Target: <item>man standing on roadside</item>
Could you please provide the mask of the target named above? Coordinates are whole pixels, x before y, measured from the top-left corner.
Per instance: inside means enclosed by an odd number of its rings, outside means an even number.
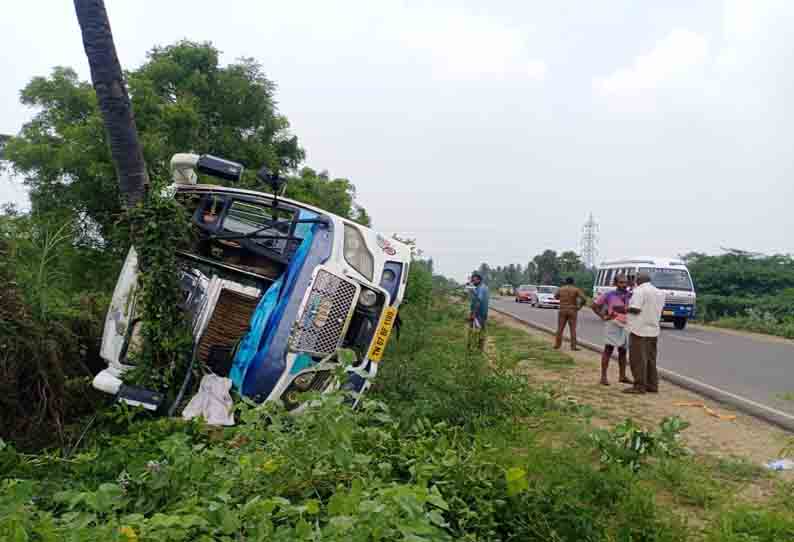
[[[609,385],[607,376],[609,363],[615,348],[618,350],[619,382],[632,384],[626,375],[627,359],[628,332],[626,328],[627,322],[627,309],[631,295],[627,288],[628,281],[625,275],[620,274],[615,277],[614,283],[617,288],[602,294],[590,305],[593,311],[604,323],[605,346],[602,355],[600,384]]]
[[[658,349],[658,338],[660,331],[660,320],[665,301],[665,294],[652,285],[649,274],[642,272],[637,275],[636,282],[628,308],[629,350],[630,364],[634,382],[633,386],[623,390],[625,393],[642,394],[647,392],[658,393],[657,353]]]
[[[568,325],[570,329],[571,346],[571,350],[578,351],[576,334],[578,313],[581,308],[586,304],[587,300],[585,295],[582,290],[575,286],[573,278],[569,277],[565,279],[565,284],[558,292],[555,296],[560,302],[558,314],[558,326],[554,348],[559,349],[562,343],[565,326]]]
[[[476,272],[472,274],[471,281],[475,287],[471,294],[470,314],[469,319],[471,324],[470,335],[470,348],[473,338],[476,336],[477,347],[482,351],[486,340],[486,328],[488,312],[489,298],[489,291],[487,285],[483,283],[482,276]]]

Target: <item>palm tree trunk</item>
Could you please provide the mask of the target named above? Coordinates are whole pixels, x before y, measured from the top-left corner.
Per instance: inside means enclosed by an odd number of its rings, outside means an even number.
[[[84,47],[90,66],[92,81],[110,145],[111,153],[116,170],[123,205],[130,207],[143,200],[149,181],[141,146],[139,142],[132,108],[115,47],[109,21],[103,0],[74,0],[77,17],[81,28]]]

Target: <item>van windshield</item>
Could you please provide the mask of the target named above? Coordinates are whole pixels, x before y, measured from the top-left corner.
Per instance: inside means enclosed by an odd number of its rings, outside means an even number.
[[[650,275],[652,284],[656,287],[660,289],[691,291],[693,290],[691,279],[687,271],[680,269],[640,267],[639,272],[644,272]]]

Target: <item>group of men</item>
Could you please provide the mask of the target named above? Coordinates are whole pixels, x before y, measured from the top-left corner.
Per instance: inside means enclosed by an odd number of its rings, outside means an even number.
[[[601,385],[609,385],[608,369],[613,353],[617,349],[619,372],[619,382],[632,385],[622,391],[633,394],[658,393],[657,357],[661,315],[665,302],[664,293],[654,287],[648,273],[639,273],[636,278],[618,274],[614,280],[615,289],[599,295],[591,305],[591,309],[604,323],[604,347],[601,360]],[[580,288],[576,287],[572,278],[568,278],[555,296],[559,301],[558,325],[554,349],[561,349],[565,327],[570,327],[571,350],[578,350],[576,333],[578,313],[587,303],[587,298]],[[471,278],[472,286],[469,321],[471,326],[470,345],[482,350],[485,342],[485,332],[488,314],[489,291],[480,274],[474,273]],[[633,379],[629,379],[627,372],[627,356]]]
[[[657,355],[661,316],[665,301],[664,293],[654,287],[648,273],[639,273],[636,278],[619,275],[614,278],[615,289],[600,295],[591,305],[592,310],[604,323],[604,347],[601,360],[601,385],[608,385],[608,366],[616,348],[618,353],[619,381],[631,385],[622,391],[633,394],[658,393]],[[560,302],[555,348],[561,348],[565,326],[570,328],[571,350],[578,350],[576,332],[578,312],[587,304],[585,293],[574,285],[573,279],[568,278],[556,296]],[[629,379],[626,373],[627,365],[627,353],[633,379]]]

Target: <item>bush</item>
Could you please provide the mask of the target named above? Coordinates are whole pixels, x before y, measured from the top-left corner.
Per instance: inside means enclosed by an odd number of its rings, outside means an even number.
[[[107,300],[104,295],[75,289],[75,273],[82,273],[76,263],[81,257],[86,256],[86,268],[80,279],[88,278],[91,286],[102,285],[102,279],[92,280],[93,274],[105,269],[92,249],[76,247],[66,233],[69,222],[54,225],[48,221],[33,221],[29,216],[8,213],[0,216],[0,319],[0,438],[13,442],[25,450],[55,444],[64,444],[69,438],[68,424],[94,409],[98,395],[90,391],[90,379],[100,366],[99,351],[102,327]]]

